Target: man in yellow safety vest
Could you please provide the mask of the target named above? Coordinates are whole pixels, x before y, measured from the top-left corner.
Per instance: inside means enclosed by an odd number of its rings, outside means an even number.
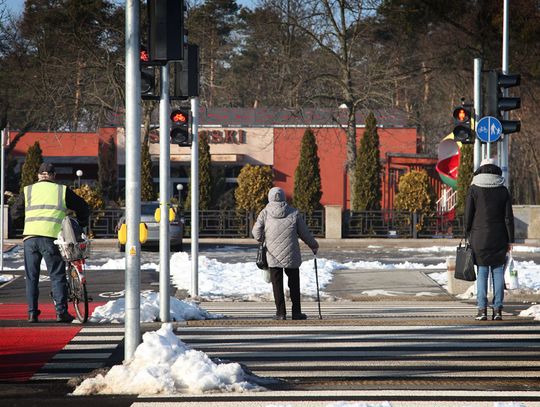
[[[65,273],[65,265],[58,248],[54,243],[61,228],[62,221],[66,215],[67,208],[75,211],[79,224],[83,227],[87,226],[90,209],[85,201],[64,185],[55,183],[55,169],[51,163],[42,163],[38,171],[38,183],[26,186],[11,209],[11,215],[15,219],[24,217],[23,241],[26,284],[26,294],[28,306],[28,322],[36,323],[40,314],[38,307],[40,265],[43,258],[50,276],[52,292],[56,310],[56,322],[69,323],[75,318],[69,314],[67,306],[67,281]]]

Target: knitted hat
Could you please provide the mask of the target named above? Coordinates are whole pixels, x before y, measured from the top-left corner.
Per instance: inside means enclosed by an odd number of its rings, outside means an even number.
[[[480,166],[487,165],[497,165],[495,160],[491,158],[485,158],[485,159],[481,161]]]
[[[38,172],[39,174],[43,173],[47,173],[52,174],[50,173],[55,173],[55,169],[52,163],[42,163],[39,168]]]

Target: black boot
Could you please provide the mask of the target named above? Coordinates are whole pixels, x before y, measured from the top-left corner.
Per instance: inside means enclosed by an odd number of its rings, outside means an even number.
[[[487,316],[487,308],[482,308],[484,309],[478,309],[478,312],[476,318],[475,316],[475,320],[484,321],[485,321],[488,319]]]
[[[492,319],[495,320],[499,321],[502,320],[502,308],[494,308],[493,311],[493,315]]]

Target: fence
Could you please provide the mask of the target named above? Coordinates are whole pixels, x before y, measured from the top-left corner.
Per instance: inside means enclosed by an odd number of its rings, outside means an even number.
[[[382,210],[358,212],[345,211],[343,215],[343,238],[443,238],[462,237],[464,232],[463,217],[453,217],[445,213],[439,213],[429,216],[418,216],[414,213],[401,211]],[[199,226],[199,237],[239,238],[251,238],[251,229],[256,218],[254,214],[248,213],[240,214],[233,210],[224,211],[214,210],[200,211]],[[90,218],[90,228],[94,238],[116,238],[118,222],[124,214],[124,209],[120,208],[116,209],[109,208],[93,212]],[[325,236],[325,210],[319,210],[314,212],[309,216],[302,214],[310,230],[318,238]],[[184,237],[189,237],[191,233],[191,220],[190,213],[186,212],[184,216]],[[10,237],[19,239],[22,235],[22,228],[10,228]]]
[[[450,238],[462,236],[464,229],[462,216],[452,216],[447,213],[438,213],[431,215],[422,216],[412,212],[387,210],[382,210],[378,211],[365,211],[359,212],[345,211],[343,218],[343,237],[350,238],[362,237],[379,238]]]

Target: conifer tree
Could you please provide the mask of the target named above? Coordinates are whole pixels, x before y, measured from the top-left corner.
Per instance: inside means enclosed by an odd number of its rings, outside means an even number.
[[[379,138],[376,125],[376,120],[374,114],[370,112],[366,119],[366,125],[364,134],[360,143],[356,160],[355,169],[355,183],[353,186],[353,210],[357,211],[376,210],[380,209],[380,203],[382,195],[381,188],[381,175],[382,167],[380,161],[379,142]]]
[[[473,177],[474,157],[474,145],[470,144],[462,144],[460,151],[460,159],[458,168],[457,187],[457,192],[456,213],[463,216],[465,209],[466,196]]]
[[[308,128],[304,134],[301,144],[300,158],[295,173],[295,178],[293,200],[293,205],[302,212],[309,214],[320,207],[320,200],[322,195],[321,186],[321,182],[318,152],[315,135],[312,130]]]
[[[207,137],[201,136],[199,138],[199,193],[199,209],[204,210],[208,210],[211,208],[211,204],[213,187],[213,179],[211,171],[211,159],[210,148]],[[191,189],[190,187],[184,204],[186,210],[190,208],[191,202]]]
[[[142,143],[141,154],[141,201],[152,201],[156,200],[156,194],[153,183],[152,170],[152,165],[149,147],[147,143]]]
[[[235,191],[236,206],[237,210],[246,211],[253,211],[257,214],[263,209],[267,202],[267,196],[269,191],[273,186],[273,178],[271,166],[253,166],[248,164],[242,168],[238,177],[238,185]]]
[[[32,184],[38,181],[38,176],[37,174],[40,166],[43,161],[42,151],[40,145],[38,141],[36,141],[33,146],[29,147],[26,155],[24,163],[22,167],[21,174],[21,179],[20,192],[23,192],[24,187]]]
[[[98,188],[105,200],[112,200],[116,199],[117,191],[117,177],[116,154],[116,146],[114,142],[114,138],[111,136],[107,143],[100,142],[99,149],[100,153],[98,157]]]

